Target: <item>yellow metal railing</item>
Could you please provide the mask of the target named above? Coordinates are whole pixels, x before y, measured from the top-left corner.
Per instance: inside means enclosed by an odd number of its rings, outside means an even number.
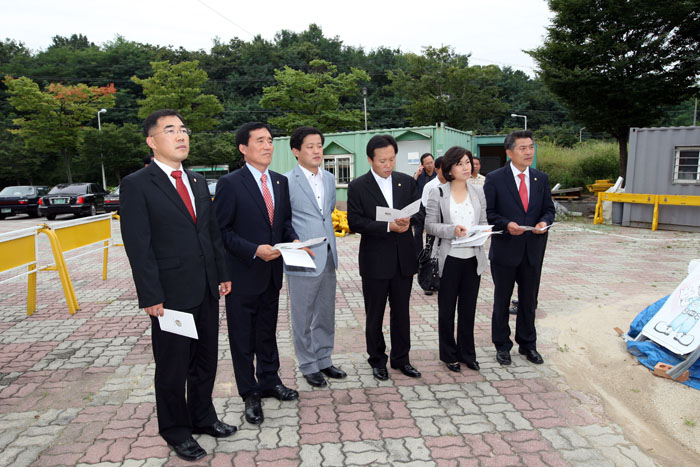
[[[37,244],[37,236],[39,232],[39,227],[32,227],[7,233],[0,235],[0,273],[11,271],[12,276],[4,279],[0,283],[6,282],[27,276],[27,315],[32,315],[36,309],[36,295],[37,253],[38,249]],[[20,272],[22,267],[27,267],[27,272]]]
[[[657,230],[658,222],[659,205],[692,206],[700,206],[700,196],[672,195],[639,194],[631,193],[615,193],[599,192],[594,219],[594,224],[602,224],[603,220],[602,205],[603,201],[608,201],[626,203],[654,205],[652,221],[652,231]]]

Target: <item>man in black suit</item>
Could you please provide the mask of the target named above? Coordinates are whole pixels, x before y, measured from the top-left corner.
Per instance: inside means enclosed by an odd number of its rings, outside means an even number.
[[[546,227],[554,221],[555,212],[547,174],[530,168],[534,160],[534,137],[530,130],[512,132],[505,139],[504,145],[510,161],[503,167],[490,173],[486,177],[484,188],[487,204],[487,216],[489,224],[494,224],[494,231],[503,231],[502,235],[492,236],[489,258],[495,288],[492,321],[492,339],[497,351],[497,361],[503,365],[511,364],[510,351],[513,345],[510,338],[509,313],[509,304],[514,285],[517,281],[519,308],[516,321],[515,341],[519,344],[519,353],[534,363],[540,364],[544,362],[536,347],[535,311],[538,280],[544,255]],[[525,230],[526,226],[536,227],[532,230]]]
[[[280,289],[282,285],[283,263],[279,250],[272,249],[274,244],[299,240],[291,224],[292,215],[287,177],[268,170],[273,155],[273,143],[269,125],[259,122],[245,123],[236,133],[236,143],[245,160],[245,165],[220,179],[217,184],[214,204],[227,254],[227,263],[235,278],[231,294],[226,297],[227,322],[235,376],[239,395],[245,400],[245,417],[251,424],[260,424],[264,420],[260,397],[274,397],[280,400],[293,400],[298,398],[298,392],[281,384],[278,372],[280,366],[276,335]]]
[[[374,377],[379,380],[388,380],[386,346],[382,330],[382,324],[387,298],[390,304],[390,324],[391,340],[390,365],[410,377],[420,377],[420,373],[411,364],[409,359],[410,339],[409,299],[414,275],[417,270],[413,236],[410,229],[411,218],[397,219],[393,222],[376,222],[376,207],[380,206],[401,209],[419,198],[415,181],[408,175],[393,171],[398,150],[397,142],[389,135],[375,135],[367,144],[367,155],[371,168],[369,172],[352,181],[348,189],[348,220],[351,231],[361,234],[361,239],[358,259],[366,312],[366,345]]]
[[[144,168],[124,178],[121,185],[120,201],[121,231],[137,292],[139,305],[151,317],[153,351],[156,364],[155,389],[159,433],[181,458],[192,461],[207,454],[192,437],[192,433],[204,433],[217,437],[231,436],[237,429],[218,420],[211,398],[216,374],[218,351],[218,297],[230,293],[231,284],[224,258],[225,254],[205,178],[191,171],[183,170],[182,163],[188,156],[190,132],[179,113],[173,110],[166,109],[154,112],[143,122],[147,145],[153,150],[154,161]],[[164,308],[185,312],[193,315],[198,335],[197,340],[161,330],[157,316],[164,316]]]

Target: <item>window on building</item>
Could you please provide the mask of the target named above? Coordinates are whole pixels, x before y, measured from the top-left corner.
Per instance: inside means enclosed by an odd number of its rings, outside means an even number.
[[[337,186],[347,186],[353,178],[353,172],[352,155],[332,155],[330,156],[324,156],[324,169],[334,174]]]
[[[674,178],[674,183],[700,183],[700,147],[677,147],[675,153]]]

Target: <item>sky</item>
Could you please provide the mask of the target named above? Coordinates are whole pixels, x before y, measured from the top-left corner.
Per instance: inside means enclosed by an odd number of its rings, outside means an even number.
[[[542,45],[552,15],[545,0],[445,0],[435,3],[426,0],[382,1],[359,0],[342,2],[332,0],[243,2],[228,0],[172,0],[164,2],[125,0],[114,2],[99,2],[79,0],[0,0],[0,36],[24,42],[25,46],[35,51],[47,49],[54,35],[82,34],[97,45],[112,41],[118,34],[128,40],[159,45],[209,50],[215,37],[224,43],[235,37],[249,42],[256,34],[270,40],[282,29],[298,32],[306,30],[311,23],[319,24],[325,37],[338,37],[347,46],[362,47],[367,51],[382,46],[420,54],[422,47],[449,45],[459,54],[471,54],[470,63],[478,65],[494,64],[522,70],[532,76],[536,68],[534,61],[522,51]]]

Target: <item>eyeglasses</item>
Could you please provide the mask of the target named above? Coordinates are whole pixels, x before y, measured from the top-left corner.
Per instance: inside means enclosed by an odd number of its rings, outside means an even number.
[[[149,136],[154,136],[162,133],[168,136],[173,136],[176,134],[182,135],[182,136],[186,135],[190,136],[192,133],[191,129],[187,128],[181,128],[177,129],[173,128],[166,128],[166,129],[160,132],[152,134]]]

